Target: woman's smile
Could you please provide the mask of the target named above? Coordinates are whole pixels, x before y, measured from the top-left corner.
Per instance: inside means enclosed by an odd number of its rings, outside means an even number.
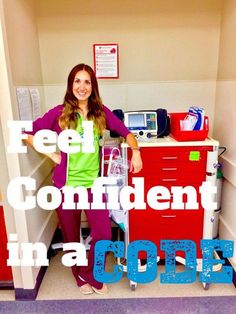
[[[87,71],[86,71],[83,70],[76,73],[73,84],[73,93],[76,98],[80,101],[87,101],[90,96],[92,92],[92,87],[91,80],[90,76]]]

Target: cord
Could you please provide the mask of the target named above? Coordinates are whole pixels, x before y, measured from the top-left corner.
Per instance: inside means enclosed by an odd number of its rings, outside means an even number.
[[[226,150],[226,147],[224,147],[220,146],[219,149],[220,150],[222,150],[218,156],[219,157],[226,152],[227,148]]]

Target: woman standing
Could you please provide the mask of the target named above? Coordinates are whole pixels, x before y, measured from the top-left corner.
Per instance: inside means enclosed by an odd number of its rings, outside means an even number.
[[[98,85],[93,69],[89,66],[85,64],[78,64],[73,68],[69,74],[67,84],[67,90],[64,99],[64,103],[53,108],[33,122],[33,131],[28,133],[27,143],[33,146],[33,137],[36,132],[42,129],[47,129],[55,131],[58,134],[66,129],[72,129],[77,131],[83,139],[83,133],[82,122],[88,120],[93,122],[94,147],[95,149],[94,153],[86,153],[81,151],[77,153],[69,154],[63,152],[47,154],[56,164],[53,174],[53,181],[55,186],[60,189],[64,186],[82,186],[87,188],[89,201],[92,201],[91,187],[93,186],[94,181],[99,175],[100,156],[99,151],[99,140],[106,128],[107,129],[113,131],[125,138],[133,153],[132,155],[130,171],[137,173],[142,169],[142,162],[137,142],[133,135],[125,126],[107,107],[103,105],[99,94]],[[85,211],[90,228],[90,234],[92,238],[88,258],[88,266],[72,266],[72,271],[82,294],[90,294],[94,292],[101,294],[107,293],[107,286],[104,284],[95,280],[93,276],[94,256],[94,247],[96,242],[100,240],[111,240],[111,228],[108,210],[90,209]],[[63,236],[64,242],[80,242],[80,228],[81,210],[63,210],[61,206],[57,209],[57,212]]]

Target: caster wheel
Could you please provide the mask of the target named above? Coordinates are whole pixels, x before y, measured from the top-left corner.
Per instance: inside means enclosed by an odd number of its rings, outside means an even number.
[[[135,291],[137,287],[137,283],[130,283],[130,285],[131,291]]]
[[[208,290],[210,286],[210,284],[208,283],[203,283],[203,286],[204,290]]]

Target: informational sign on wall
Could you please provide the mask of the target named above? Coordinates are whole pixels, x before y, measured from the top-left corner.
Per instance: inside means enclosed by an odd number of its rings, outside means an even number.
[[[93,46],[94,60],[94,67],[95,73],[97,78],[110,79],[115,79],[119,78],[119,57],[118,44],[94,44]]]
[[[40,94],[38,89],[33,87],[32,88],[24,87],[17,87],[16,90],[17,99],[19,111],[19,115],[21,120],[33,120],[40,116]]]
[[[18,104],[19,111],[19,115],[21,120],[32,120],[32,110],[31,99],[29,91],[30,90],[26,87],[17,87],[16,91]]]

